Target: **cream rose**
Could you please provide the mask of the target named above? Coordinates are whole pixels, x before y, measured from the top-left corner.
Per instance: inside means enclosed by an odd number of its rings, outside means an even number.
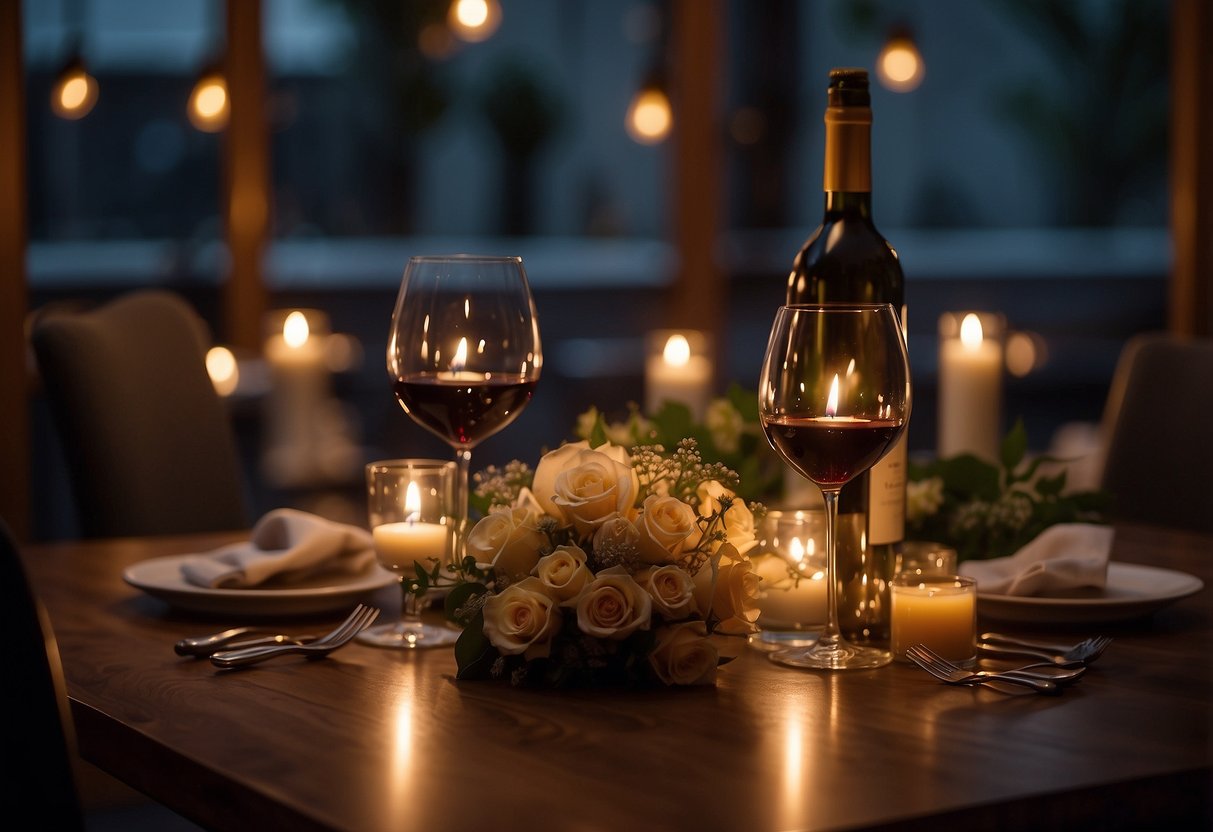
[[[562,613],[555,600],[546,592],[539,578],[530,577],[512,584],[499,593],[490,595],[483,608],[483,631],[490,642],[500,653],[508,655],[525,654],[526,659],[545,658],[550,655],[552,638],[559,632],[562,620]]]
[[[702,622],[686,622],[661,628],[654,647],[649,656],[650,664],[659,679],[666,684],[675,685],[715,684],[719,661],[718,649],[706,635]]]
[[[581,450],[571,461],[574,465],[565,468],[556,477],[552,502],[561,511],[564,518],[573,524],[580,535],[590,536],[606,519],[627,513],[635,500],[636,491],[631,468],[615,461],[605,454],[590,450]]]
[[[731,544],[725,542],[719,550],[719,561],[715,576],[710,563],[704,566],[694,577],[695,588],[694,595],[699,614],[706,619],[711,613],[720,621],[716,629],[720,632],[730,634],[754,633],[760,612],[758,604],[760,577],[754,570],[751,560],[738,554]]]
[[[659,567],[650,567],[636,574],[635,579],[648,593],[652,599],[654,611],[668,619],[684,618],[694,610],[694,583],[690,575],[683,569],[675,565],[668,565]]]
[[[582,633],[591,637],[621,640],[640,629],[648,629],[651,621],[652,602],[648,593],[620,565],[600,571],[595,578],[585,589],[576,601],[576,610],[578,626]]]
[[[587,555],[581,548],[574,545],[558,546],[552,553],[541,558],[535,568],[535,574],[548,593],[558,601],[566,601],[576,597],[594,576],[587,566]]]
[[[468,554],[473,555],[479,563],[490,563],[495,571],[506,576],[511,580],[518,580],[530,574],[548,545],[548,538],[536,528],[536,514],[524,508],[496,509],[476,523],[468,537],[466,546]]]
[[[600,555],[608,555],[616,558],[627,559],[635,556],[638,549],[639,534],[631,522],[620,516],[616,516],[606,519],[598,528],[593,539],[593,548]]]
[[[746,554],[757,545],[756,522],[752,511],[744,500],[715,480],[700,483],[697,489],[698,507],[700,516],[707,517],[721,509],[721,497],[727,497],[732,499],[731,505],[724,515],[722,521],[727,541],[735,546],[741,554]],[[699,543],[700,535],[693,535],[688,539],[686,548],[693,548]]]
[[[671,563],[677,559],[687,538],[698,530],[695,513],[688,505],[674,497],[650,495],[645,500],[642,510],[634,522],[638,535],[637,543],[641,560],[652,565]]]
[[[614,512],[627,513],[636,497],[639,484],[625,450],[609,443],[592,450],[588,441],[574,441],[544,455],[536,467],[531,489],[544,512],[574,523],[593,524]],[[571,473],[584,466],[593,466],[577,473]]]

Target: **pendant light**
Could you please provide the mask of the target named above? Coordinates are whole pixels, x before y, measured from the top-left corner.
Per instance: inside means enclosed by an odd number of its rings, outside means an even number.
[[[225,78],[217,60],[206,65],[199,75],[190,94],[187,107],[188,116],[192,124],[198,129],[204,132],[220,132],[227,126],[230,107]]]
[[[96,80],[87,70],[77,47],[56,77],[51,91],[50,102],[53,112],[59,117],[70,120],[79,120],[91,112],[97,101],[99,89]]]
[[[499,0],[452,0],[448,13],[448,25],[457,38],[466,42],[481,42],[492,36],[500,25],[502,17],[502,12]]]
[[[925,75],[925,64],[909,27],[903,24],[897,24],[890,30],[890,34],[876,60],[876,74],[883,86],[894,92],[909,92],[917,88],[922,82]]]
[[[68,120],[78,120],[89,114],[96,104],[99,92],[98,82],[88,71],[83,59],[83,27],[86,17],[83,0],[75,0],[63,6],[63,14],[66,21],[65,29],[71,30],[71,47],[68,51],[68,57],[53,83],[50,96],[50,105],[55,115]]]

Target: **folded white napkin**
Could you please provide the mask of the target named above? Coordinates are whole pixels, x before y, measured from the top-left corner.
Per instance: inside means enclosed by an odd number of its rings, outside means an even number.
[[[1111,526],[1081,523],[1051,525],[1013,555],[987,560],[966,560],[959,567],[961,574],[974,578],[981,593],[1021,596],[1052,595],[1079,588],[1103,588],[1106,583],[1108,561],[1114,532]]]
[[[256,587],[272,579],[277,583],[288,583],[326,572],[357,574],[370,569],[376,560],[371,534],[366,530],[293,509],[276,509],[263,516],[254,527],[249,541],[229,545],[188,559],[181,567],[183,575],[189,583],[208,588],[239,588]]]

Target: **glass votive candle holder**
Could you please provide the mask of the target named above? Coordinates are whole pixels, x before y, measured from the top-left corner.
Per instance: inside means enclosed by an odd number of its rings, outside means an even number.
[[[758,545],[750,554],[756,573],[760,576],[758,632],[749,638],[751,646],[763,650],[812,644],[827,618],[824,509],[788,511],[771,509],[763,518],[758,527]]]
[[[933,575],[951,576],[958,573],[958,553],[954,548],[941,543],[930,541],[905,541],[901,552],[897,557],[894,574]]]
[[[948,660],[965,667],[976,666],[976,617],[977,584],[974,579],[956,575],[923,575],[903,573],[894,577],[891,583],[891,649],[896,660],[907,661],[906,650],[916,644],[924,645]]]
[[[399,576],[402,593],[402,611],[398,622],[369,628],[356,636],[359,641],[381,647],[411,649],[452,645],[460,634],[454,628],[424,623],[421,617],[423,597],[434,594],[435,590],[420,590],[417,568],[428,574],[438,565],[450,563],[453,556],[454,530],[454,498],[457,467],[454,462],[432,459],[395,459],[372,462],[366,466],[369,525],[376,555],[381,565]]]

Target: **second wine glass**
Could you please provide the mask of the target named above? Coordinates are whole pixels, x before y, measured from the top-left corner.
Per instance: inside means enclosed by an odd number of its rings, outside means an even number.
[[[455,566],[462,562],[468,525],[469,472],[472,448],[513,421],[530,400],[542,368],[542,355],[535,304],[520,256],[445,255],[411,257],[404,272],[391,321],[387,349],[387,369],[397,401],[415,422],[444,440],[454,449],[457,465]]]
[[[889,304],[798,304],[780,307],[775,318],[759,383],[760,419],[770,444],[795,470],[821,488],[826,507],[826,556],[827,624],[819,639],[810,646],[785,649],[768,654],[773,661],[793,666],[832,670],[875,668],[892,660],[888,650],[851,644],[841,637],[838,612],[837,519],[838,496],[843,486],[885,456],[905,430],[910,414],[909,368],[904,338],[894,308]]]

